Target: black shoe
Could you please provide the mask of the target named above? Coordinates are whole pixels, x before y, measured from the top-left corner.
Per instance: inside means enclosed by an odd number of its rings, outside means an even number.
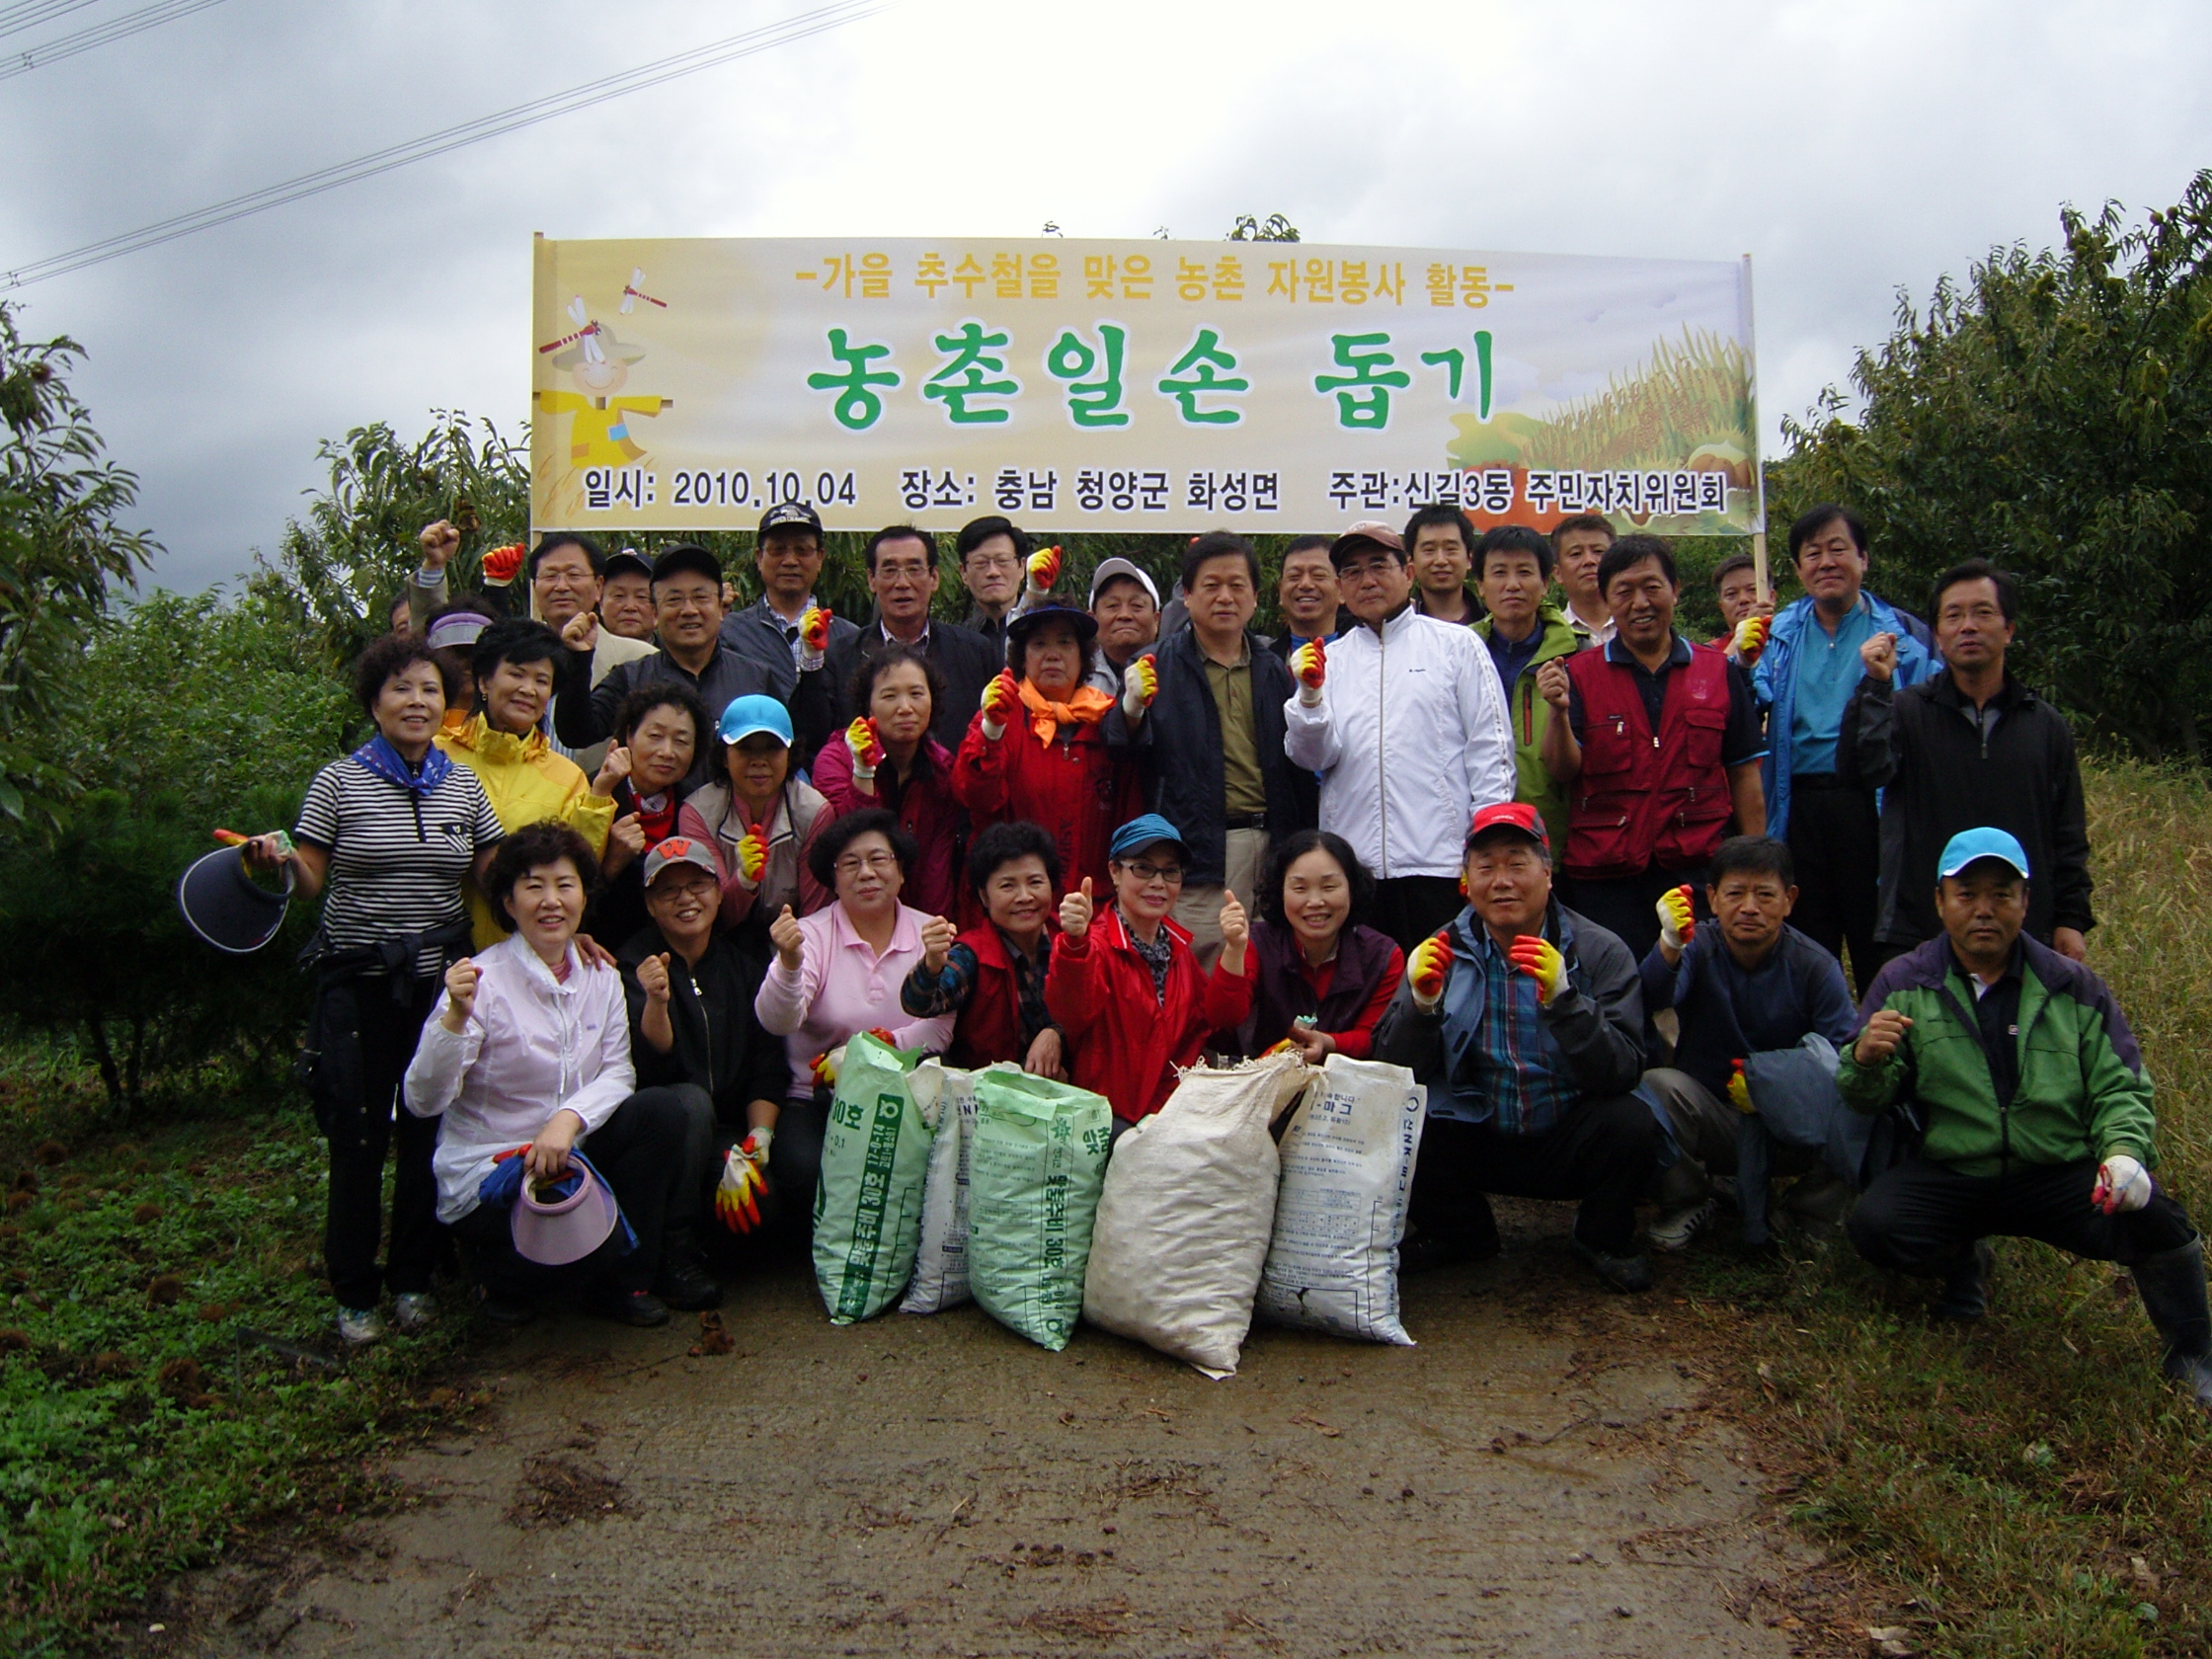
[[[1570,1234],[1570,1241],[1575,1254],[1590,1265],[1607,1288],[1631,1295],[1649,1290],[1653,1283],[1652,1271],[1647,1257],[1641,1253],[1619,1255],[1598,1250],[1582,1241],[1579,1236]]]
[[[656,1327],[667,1324],[671,1317],[669,1305],[649,1291],[614,1292],[608,1299],[607,1311],[615,1320],[640,1328]]]
[[[653,1287],[653,1295],[672,1308],[689,1311],[713,1309],[721,1305],[724,1294],[720,1284],[693,1261],[666,1263]]]
[[[1946,1275],[1940,1293],[1931,1308],[1932,1315],[1939,1319],[1966,1322],[1983,1318],[1987,1308],[1987,1284],[1994,1266],[1994,1250],[1986,1240],[1977,1240],[1960,1264]]]
[[[1501,1252],[1494,1234],[1486,1240],[1478,1236],[1417,1232],[1399,1247],[1399,1270],[1401,1275],[1416,1274],[1452,1266],[1493,1259]]]
[[[495,1292],[487,1289],[482,1296],[479,1308],[494,1325],[506,1328],[514,1328],[528,1324],[535,1318],[535,1309],[528,1301],[516,1296]]]

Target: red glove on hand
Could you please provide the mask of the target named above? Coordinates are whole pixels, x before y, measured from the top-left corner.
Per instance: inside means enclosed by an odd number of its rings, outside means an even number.
[[[819,657],[826,649],[829,642],[833,613],[826,607],[816,606],[804,612],[799,625],[799,638],[804,652],[811,657]]]
[[[1747,669],[1755,666],[1766,644],[1771,628],[1771,618],[1751,615],[1739,623],[1734,631],[1732,645],[1742,666]]]
[[[742,884],[749,890],[757,890],[768,857],[769,845],[765,825],[754,825],[737,843],[737,873]]]
[[[1416,1001],[1424,1010],[1433,1009],[1443,995],[1454,959],[1454,951],[1449,935],[1440,933],[1420,941],[1407,961],[1406,974]]]
[[[817,1055],[810,1064],[810,1070],[817,1086],[833,1087],[837,1076],[837,1066],[831,1050]]]
[[[527,549],[522,543],[516,543],[490,549],[482,556],[481,567],[484,580],[489,584],[497,586],[511,583],[521,569],[526,557]]]
[[[1003,670],[986,688],[982,700],[982,712],[987,726],[999,728],[999,735],[1020,705],[1019,686],[1010,670]],[[990,739],[994,734],[987,730],[985,736]]]
[[[1692,886],[1686,884],[1663,893],[1657,902],[1656,908],[1661,924],[1661,940],[1669,949],[1680,951],[1690,942],[1694,935],[1696,924],[1693,906],[1694,892]]]
[[[1313,638],[1298,648],[1291,660],[1292,670],[1300,684],[1299,696],[1301,703],[1308,707],[1317,706],[1321,700],[1321,690],[1325,681],[1326,664],[1325,644],[1320,638]]]
[[[856,778],[871,778],[886,754],[874,718],[862,716],[855,719],[844,733],[846,745],[851,755]]]
[[[773,1132],[757,1128],[727,1154],[724,1170],[716,1191],[715,1206],[718,1218],[732,1232],[747,1233],[761,1224],[758,1200],[767,1190],[766,1168]]]
[[[1566,966],[1563,956],[1554,945],[1540,936],[1521,935],[1516,937],[1507,955],[1513,967],[1536,981],[1540,1004],[1549,1005],[1567,985]]]
[[[1056,545],[1035,552],[1027,561],[1027,578],[1032,591],[1040,596],[1049,593],[1057,583],[1063,562],[1062,549]]]
[[[1739,1112],[1748,1115],[1756,1110],[1751,1097],[1745,1067],[1745,1059],[1739,1058],[1733,1061],[1733,1070],[1726,1087],[1726,1094],[1729,1101]]]
[[[887,1028],[877,1027],[868,1029],[864,1034],[875,1039],[887,1047],[896,1049],[899,1045],[894,1035]]]

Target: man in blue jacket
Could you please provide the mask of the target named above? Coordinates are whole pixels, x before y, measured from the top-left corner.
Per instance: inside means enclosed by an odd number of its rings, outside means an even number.
[[[1868,986],[1886,954],[1874,939],[1879,836],[1875,792],[1839,778],[1838,747],[1845,711],[1862,676],[1860,646],[1880,635],[1894,640],[1898,690],[1929,676],[1938,662],[1926,624],[1863,590],[1867,561],[1865,526],[1854,511],[1825,503],[1802,514],[1790,526],[1789,549],[1804,595],[1777,614],[1753,675],[1760,702],[1768,706],[1768,751],[1764,775],[1768,834],[1787,841],[1801,890],[1792,924],[1841,960],[1848,941],[1856,982]]]

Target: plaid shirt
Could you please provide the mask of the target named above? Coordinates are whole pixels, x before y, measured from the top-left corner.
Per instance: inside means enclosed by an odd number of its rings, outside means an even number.
[[[933,979],[918,965],[902,987],[901,999],[905,1011],[920,1019],[959,1013],[973,996],[980,961],[970,946],[957,942],[949,948],[945,966]],[[1055,1025],[1045,1005],[1044,985],[1050,954],[1050,934],[1041,937],[1036,958],[1025,957],[1012,940],[1000,930],[999,937],[1015,980],[1019,1017],[1025,1043],[1033,1043],[1042,1031]]]
[[[1542,1023],[1535,980],[1515,970],[1483,926],[1472,927],[1480,946],[1469,965],[1480,972],[1482,1005],[1476,1038],[1464,1056],[1462,1079],[1493,1105],[1492,1125],[1501,1134],[1536,1136],[1547,1132],[1581,1095],[1564,1053]]]

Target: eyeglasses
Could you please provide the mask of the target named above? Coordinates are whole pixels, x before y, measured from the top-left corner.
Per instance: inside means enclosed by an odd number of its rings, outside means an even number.
[[[977,553],[970,555],[966,565],[969,569],[1011,571],[1020,569],[1022,561],[1017,556],[1009,554],[1004,555]]]
[[[862,855],[849,855],[839,858],[833,865],[833,873],[840,877],[856,875],[864,872],[880,874],[896,868],[898,861],[895,854],[888,852],[875,852]]]
[[[1135,879],[1141,888],[1158,884],[1173,888],[1181,887],[1184,879],[1182,868],[1172,866],[1158,866],[1129,862],[1122,867]]]

